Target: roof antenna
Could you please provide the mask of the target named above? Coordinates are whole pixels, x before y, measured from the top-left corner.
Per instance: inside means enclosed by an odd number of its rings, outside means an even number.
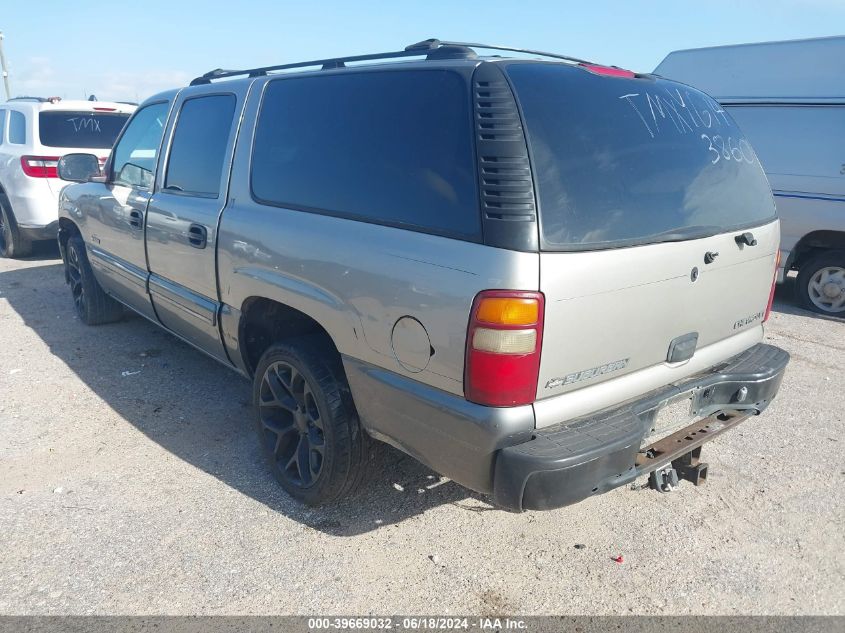
[[[87,100],[90,101],[96,101],[98,100],[96,96],[92,94],[92,95],[89,96]]]

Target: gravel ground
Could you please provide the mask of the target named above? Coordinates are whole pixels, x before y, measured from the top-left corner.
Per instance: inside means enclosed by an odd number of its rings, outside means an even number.
[[[780,395],[766,413],[705,446],[704,457],[712,465],[707,486],[684,485],[671,495],[626,487],[558,511],[509,514],[391,449],[366,490],[340,506],[312,511],[292,503],[276,486],[261,462],[250,415],[249,383],[140,318],[92,329],[75,319],[56,253],[47,250],[27,261],[0,260],[0,614],[272,614],[433,613],[612,614],[845,614],[845,481],[843,403],[845,388],[845,324],[796,309],[788,285],[782,288],[765,338],[793,355]]]

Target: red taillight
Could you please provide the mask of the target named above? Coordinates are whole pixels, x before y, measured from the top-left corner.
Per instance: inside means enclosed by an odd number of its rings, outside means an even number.
[[[775,267],[773,279],[767,306],[764,315],[763,322],[765,322],[769,319],[772,308],[776,287],[777,278],[779,265],[780,261],[780,252],[779,250],[775,259]]]
[[[581,63],[580,66],[593,73],[598,74],[617,77],[632,78],[636,78],[636,73],[631,71],[613,66],[605,66],[593,64],[589,64]]]
[[[60,157],[40,156],[21,156],[21,163],[22,169],[25,175],[35,178],[57,178],[57,163]]]
[[[96,111],[111,112],[116,111],[116,108],[104,107],[93,107],[93,110]]]
[[[544,309],[544,296],[539,292],[488,290],[478,294],[473,302],[467,335],[464,389],[466,399],[476,403],[489,406],[513,406],[532,403],[536,396],[542,341]]]

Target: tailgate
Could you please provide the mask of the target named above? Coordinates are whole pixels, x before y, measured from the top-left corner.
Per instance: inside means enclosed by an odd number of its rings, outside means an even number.
[[[777,221],[752,230],[757,245],[740,247],[733,232],[697,240],[656,244],[604,251],[541,254],[541,289],[546,297],[546,315],[537,399],[561,394],[660,364],[672,369],[670,380],[661,372],[663,384],[686,377],[699,369],[695,363],[667,361],[671,341],[687,335],[697,335],[696,350],[761,327],[773,280],[779,233]],[[710,264],[703,263],[707,252],[718,254]]]

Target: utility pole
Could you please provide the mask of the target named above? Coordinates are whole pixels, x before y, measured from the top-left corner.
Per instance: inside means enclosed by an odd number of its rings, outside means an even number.
[[[4,37],[2,31],[0,31],[0,71],[2,71],[2,75],[4,83],[6,95],[6,100],[11,99],[11,94],[9,82],[7,66],[2,44]]]

